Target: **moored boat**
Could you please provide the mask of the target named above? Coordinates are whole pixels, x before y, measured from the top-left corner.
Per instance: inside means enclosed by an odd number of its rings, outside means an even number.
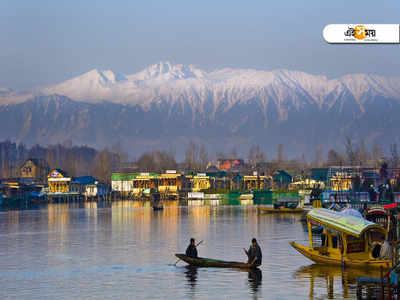
[[[241,262],[227,261],[220,260],[208,258],[200,258],[202,257],[195,258],[189,257],[184,254],[175,254],[175,256],[192,266],[203,267],[208,267],[229,268],[237,268],[246,269],[257,268],[259,265]]]
[[[392,268],[392,260],[377,258],[373,256],[374,243],[383,239],[386,234],[386,229],[377,224],[368,221],[364,219],[321,208],[317,208],[309,212],[307,216],[307,221],[309,236],[309,246],[301,245],[294,242],[290,242],[293,248],[309,259],[320,264],[325,264],[344,265],[350,267],[382,267],[386,269]],[[312,225],[318,225],[323,227],[323,231],[321,234],[321,245],[315,245],[314,237],[312,233]]]
[[[304,209],[302,208],[297,207],[295,208],[288,208],[284,207],[276,208],[260,207],[260,212],[265,213],[300,213],[304,212]]]
[[[275,203],[270,207],[259,207],[260,212],[263,213],[302,213],[306,210],[303,209],[305,208],[299,207],[299,202],[297,201],[278,201]]]

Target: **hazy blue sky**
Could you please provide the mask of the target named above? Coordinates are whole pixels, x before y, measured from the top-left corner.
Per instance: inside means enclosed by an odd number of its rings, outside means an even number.
[[[315,74],[325,74],[329,77],[350,73],[366,72],[400,77],[400,45],[327,45],[322,39],[323,26],[330,23],[400,23],[400,1],[330,1],[316,0],[238,1],[230,0],[174,1],[170,0],[158,1],[112,1],[108,0],[88,1],[1,0],[0,5],[0,87],[25,88],[57,82],[76,76],[94,68],[109,69],[126,74],[133,73],[162,60],[168,60],[174,63],[194,64],[199,67],[208,70],[222,67],[253,68],[268,70],[282,68],[299,70]]]

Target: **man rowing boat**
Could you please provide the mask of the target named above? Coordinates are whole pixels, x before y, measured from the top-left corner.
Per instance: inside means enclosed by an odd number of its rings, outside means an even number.
[[[248,263],[258,266],[262,264],[262,254],[260,246],[258,244],[256,239],[254,237],[252,240],[251,246],[250,244],[249,250],[247,250],[243,248],[244,251],[248,257]]]
[[[196,239],[192,238],[190,239],[190,243],[188,247],[187,246],[186,254],[187,256],[193,258],[197,258],[198,256],[197,250],[195,242],[195,240]]]

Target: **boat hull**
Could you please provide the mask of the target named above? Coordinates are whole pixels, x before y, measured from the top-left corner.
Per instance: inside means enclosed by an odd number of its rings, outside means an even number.
[[[392,262],[389,260],[378,260],[374,259],[360,260],[346,258],[342,261],[341,257],[330,256],[319,254],[318,251],[306,246],[298,244],[294,242],[290,242],[290,245],[300,253],[309,259],[319,264],[342,265],[344,264],[346,267],[377,268],[390,269],[392,266]]]
[[[303,213],[304,211],[304,209],[302,208],[293,208],[295,209],[287,208],[276,208],[278,209],[272,208],[261,207],[259,208],[261,213],[267,213],[265,214],[274,213]]]
[[[252,264],[241,262],[225,261],[207,258],[193,258],[189,257],[184,254],[175,254],[175,256],[192,266],[203,267],[207,267],[228,268],[235,268],[248,269],[257,268],[259,265]]]

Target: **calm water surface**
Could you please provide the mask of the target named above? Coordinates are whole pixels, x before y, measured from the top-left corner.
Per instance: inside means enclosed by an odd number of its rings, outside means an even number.
[[[341,268],[317,266],[313,264],[289,246],[291,240],[307,242],[308,237],[298,215],[259,215],[256,206],[180,206],[172,201],[161,211],[154,212],[150,207],[144,207],[142,202],[122,201],[106,205],[93,203],[71,204],[50,204],[36,210],[0,211],[0,299],[7,299],[212,299],[338,299],[355,297],[356,277],[372,275],[363,271],[343,272]],[[263,264],[258,272],[250,272],[231,269],[201,268],[195,269],[187,268],[183,262],[173,265],[176,261],[174,253],[185,251],[188,241],[192,236],[205,242],[197,248],[200,256],[240,261],[247,259],[241,248],[248,247],[253,236],[257,238],[263,251]]]

